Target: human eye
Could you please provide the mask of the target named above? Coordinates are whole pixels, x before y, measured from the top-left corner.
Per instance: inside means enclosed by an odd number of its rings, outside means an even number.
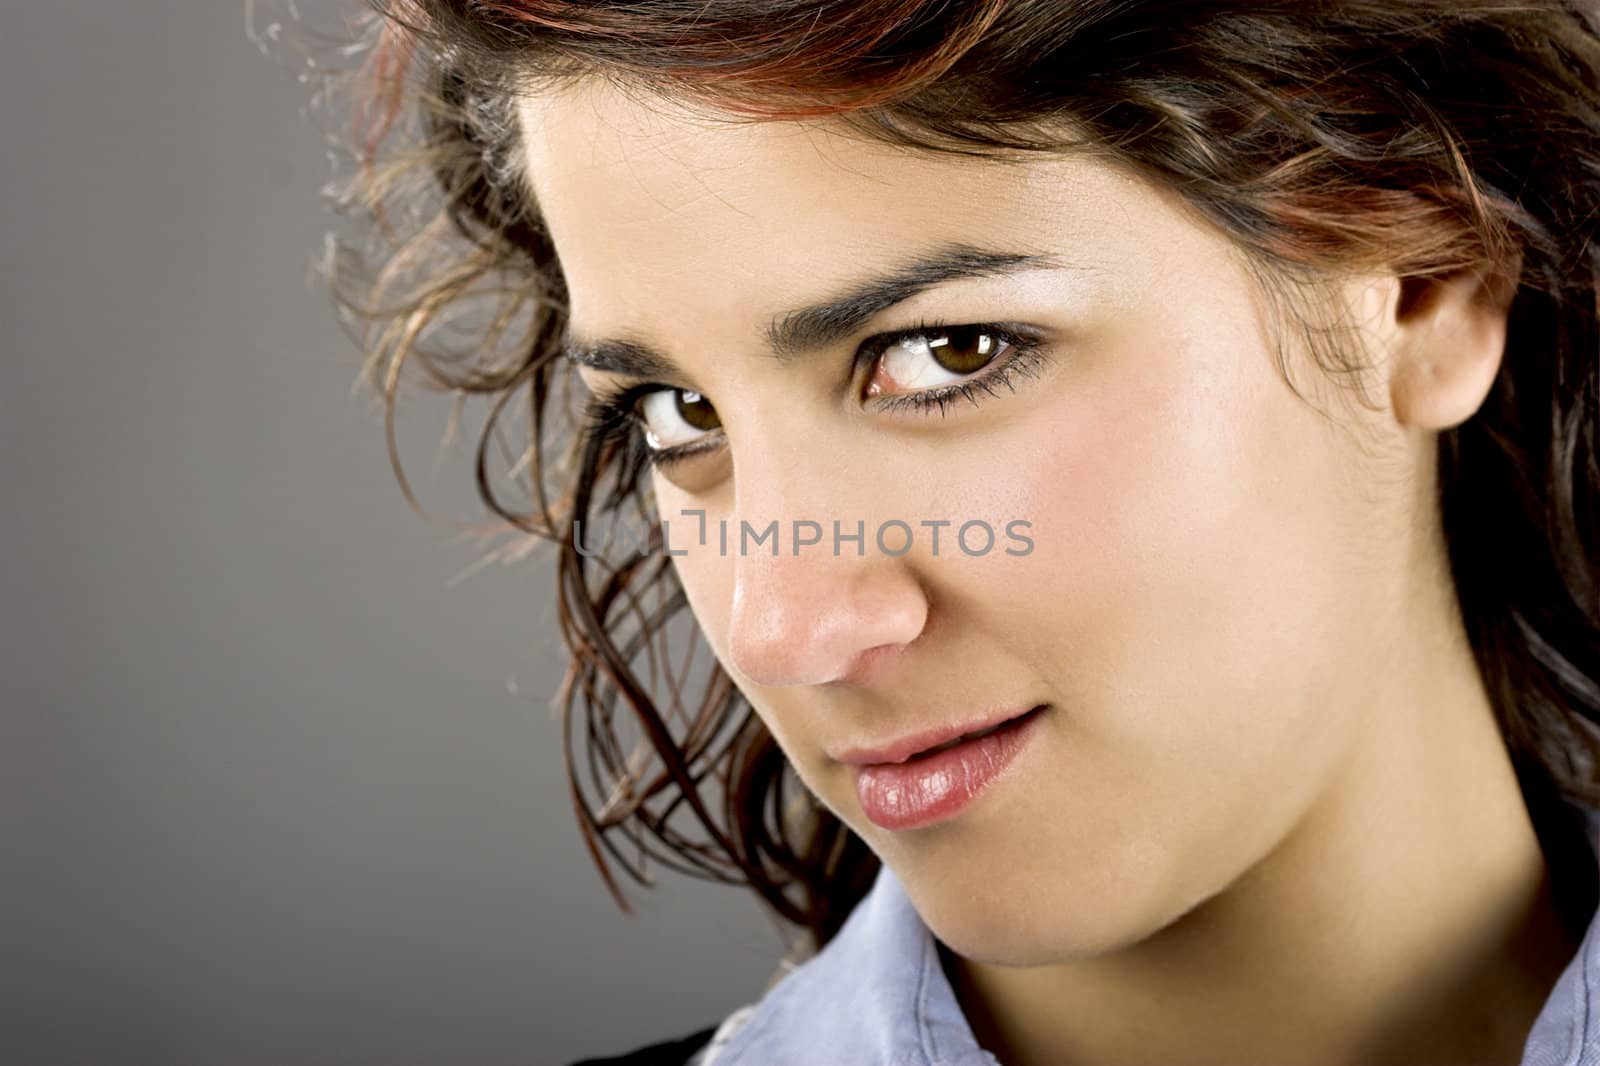
[[[1036,373],[1044,363],[1041,340],[1024,327],[986,323],[950,325],[924,321],[911,328],[873,335],[860,345],[853,365],[872,364],[872,375],[865,392],[871,410],[887,413],[905,411],[946,413],[946,407],[958,398],[977,405],[981,395],[995,396],[1002,387],[1014,392],[1016,379]],[[598,394],[590,401],[586,427],[608,440],[627,440],[636,432],[643,436],[643,458],[652,466],[665,468],[719,448],[724,438],[716,410],[701,393],[657,383],[645,383]]]
[[[863,343],[862,352],[871,358],[874,370],[865,395],[876,398],[870,408],[883,412],[909,411],[944,415],[949,404],[960,398],[978,406],[981,394],[993,397],[1001,387],[1014,391],[1017,378],[1034,374],[1043,366],[1042,341],[1028,329],[992,323],[947,324],[925,322],[910,329],[880,334]]]
[[[714,449],[721,439],[721,424],[713,406],[699,392],[655,383],[645,383],[615,391],[598,393],[590,402],[586,422],[587,429],[607,440],[626,440],[635,432],[642,434],[645,460],[654,466],[665,467]]]

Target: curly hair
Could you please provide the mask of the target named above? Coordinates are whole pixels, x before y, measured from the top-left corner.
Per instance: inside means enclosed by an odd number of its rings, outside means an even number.
[[[358,166],[337,194],[363,239],[332,239],[322,269],[365,354],[364,377],[383,395],[393,471],[417,508],[395,450],[394,412],[403,366],[417,365],[425,388],[491,401],[476,455],[477,490],[498,524],[530,545],[554,545],[560,630],[571,662],[559,695],[571,796],[587,846],[613,896],[628,909],[611,863],[648,885],[649,862],[752,889],[815,950],[830,939],[870,885],[880,861],[841,821],[806,796],[774,740],[717,663],[690,682],[697,628],[675,669],[669,639],[688,604],[656,536],[618,560],[579,547],[581,528],[598,515],[649,523],[652,507],[639,436],[619,439],[578,416],[572,369],[560,357],[567,297],[555,249],[523,182],[512,100],[563,79],[596,76],[718,109],[734,121],[830,117],[881,140],[927,151],[981,155],[1096,152],[1164,185],[1235,242],[1286,307],[1341,271],[1383,267],[1409,282],[1470,270],[1500,270],[1516,280],[1503,362],[1488,398],[1471,418],[1438,436],[1438,499],[1458,599],[1479,670],[1529,804],[1600,803],[1600,289],[1600,19],[1592,5],[1552,0],[847,0],[624,0],[368,0],[345,137]],[[527,421],[500,477],[527,486],[525,506],[505,502],[490,472],[490,440],[525,387]],[[1337,344],[1313,346],[1324,371],[1354,370]]]

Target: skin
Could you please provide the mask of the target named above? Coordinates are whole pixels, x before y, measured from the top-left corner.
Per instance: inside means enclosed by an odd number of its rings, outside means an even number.
[[[969,556],[919,536],[908,553],[737,550],[701,547],[674,521],[675,566],[705,636],[812,792],[891,866],[931,930],[975,1035],[1008,1066],[1172,1064],[1516,1063],[1528,1029],[1574,945],[1557,929],[1546,868],[1462,628],[1434,503],[1436,433],[1471,416],[1492,383],[1505,340],[1505,292],[1470,275],[1407,287],[1385,272],[1351,273],[1334,291],[1368,371],[1336,386],[1286,333],[1291,389],[1274,358],[1276,332],[1239,252],[1171,195],[1101,160],[1066,157],[1012,164],[941,157],[868,142],[827,121],[738,123],[590,80],[520,102],[526,183],[548,222],[569,285],[574,335],[640,339],[668,354],[679,370],[649,380],[702,393],[720,418],[722,446],[649,478],[662,516],[703,508],[707,521],[862,520],[1030,520],[1033,551]],[[1012,770],[953,820],[889,832],[866,819],[839,751],[1042,701],[1052,705]],[[1040,371],[939,415],[873,408],[905,378],[854,361],[861,340],[927,317],[951,323],[1025,323],[1044,339]],[[1061,256],[1062,268],[944,283],[879,314],[849,339],[786,366],[762,355],[768,324],[914,252],[947,241]],[[590,388],[610,391],[636,381],[585,369]]]

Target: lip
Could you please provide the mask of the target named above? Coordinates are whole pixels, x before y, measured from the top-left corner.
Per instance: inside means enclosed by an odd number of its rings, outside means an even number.
[[[1015,707],[952,727],[936,727],[905,736],[879,746],[850,748],[832,756],[838,762],[854,766],[904,763],[912,756],[965,735],[980,732],[1025,715],[1046,705],[1036,704],[1025,707]]]
[[[863,813],[875,824],[888,830],[902,830],[931,825],[957,816],[1003,775],[1031,739],[1047,705],[1039,705],[1020,715],[1005,719],[991,732],[928,755],[896,762],[852,763],[851,774]]]

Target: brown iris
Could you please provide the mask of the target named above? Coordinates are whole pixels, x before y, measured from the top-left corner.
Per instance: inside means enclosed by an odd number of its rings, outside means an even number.
[[[719,427],[720,421],[712,405],[699,393],[682,389],[675,390],[675,411],[689,425],[701,430],[712,430]]]
[[[927,342],[930,352],[939,365],[953,373],[968,374],[981,369],[991,361],[999,347],[1000,341],[994,334],[979,326],[963,326],[945,329],[930,335],[931,339]]]

